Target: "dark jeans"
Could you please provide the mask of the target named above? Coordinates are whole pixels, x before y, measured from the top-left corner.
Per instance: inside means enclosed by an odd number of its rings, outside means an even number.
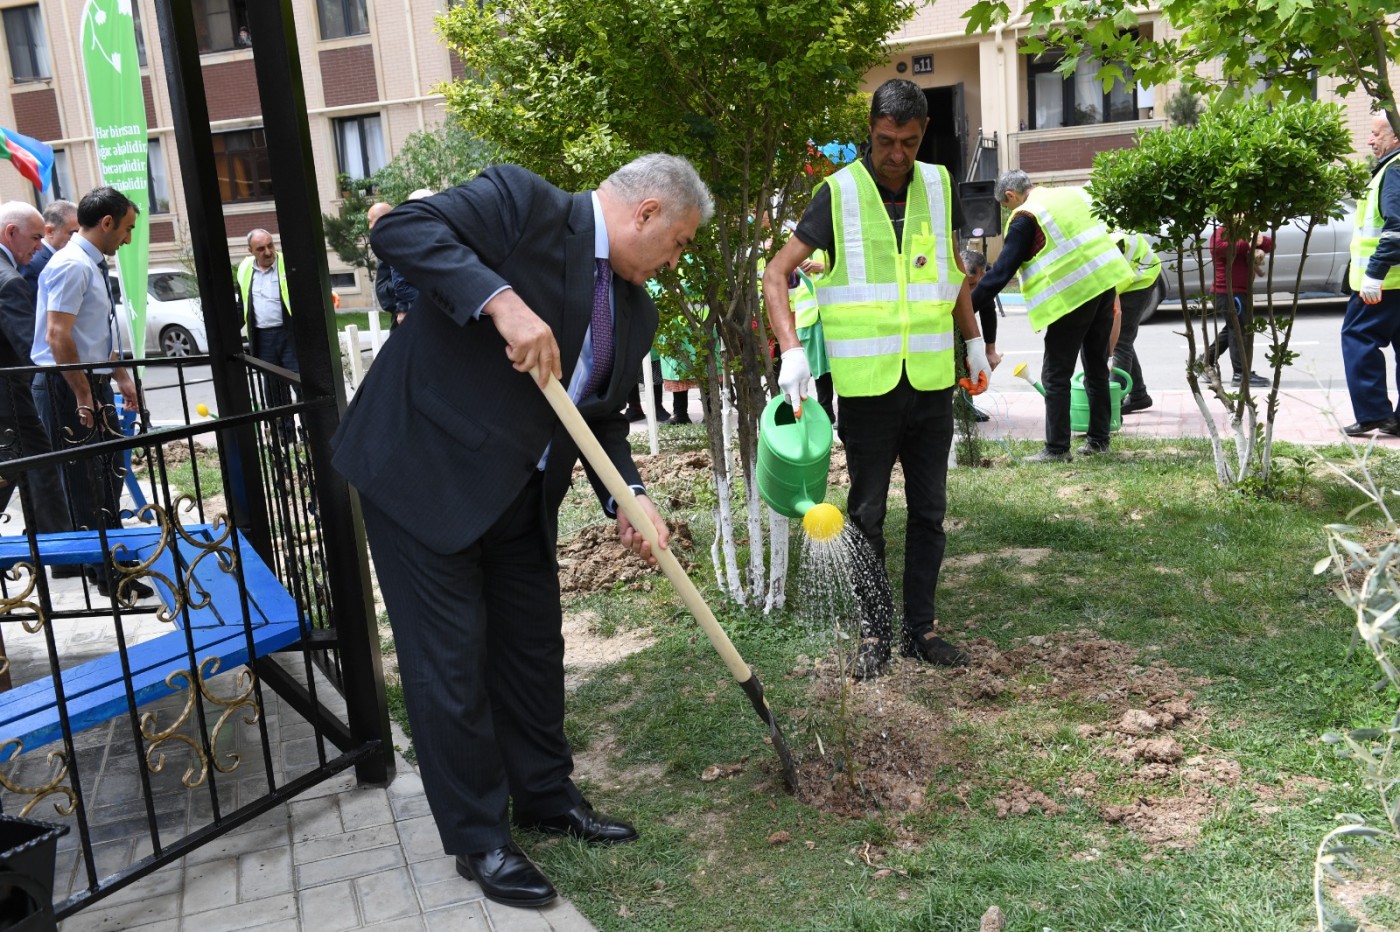
[[[1400,291],[1385,290],[1379,303],[1367,306],[1356,293],[1349,299],[1341,330],[1341,347],[1353,414],[1358,422],[1379,421],[1394,415],[1396,410],[1389,394],[1384,347],[1392,347],[1400,354]],[[1400,386],[1400,370],[1396,381]]]
[[[1119,337],[1113,354],[1116,368],[1122,369],[1131,376],[1133,385],[1129,398],[1136,401],[1144,400],[1148,395],[1135,347],[1135,341],[1139,328],[1142,314],[1146,308],[1155,289],[1150,287],[1120,294],[1121,316]]]
[[[300,372],[293,335],[290,327],[280,326],[271,328],[255,328],[250,339],[250,350],[255,357],[293,372]],[[292,388],[285,380],[268,373],[264,378],[266,404],[271,408],[290,404],[292,400]],[[279,430],[285,443],[293,439],[293,420],[289,417],[279,419]],[[301,397],[298,389],[296,395]]]
[[[1109,290],[1094,298],[1049,325],[1045,331],[1045,350],[1042,371],[1042,385],[1045,391],[1046,419],[1046,450],[1053,453],[1068,453],[1071,440],[1070,389],[1077,358],[1082,358],[1085,375],[1083,380],[1090,409],[1088,441],[1106,446],[1110,439],[1111,398],[1107,370],[1108,344],[1113,322],[1114,291]]]
[[[98,417],[94,427],[83,426],[78,415],[76,397],[61,373],[37,373],[32,388],[35,407],[55,451],[104,442],[121,436],[110,380],[106,375],[89,377]],[[117,455],[81,457],[67,462],[61,469],[62,480],[67,492],[73,528],[94,530],[100,527],[120,528],[120,502],[124,465]]]
[[[1252,370],[1253,325],[1252,294],[1246,293],[1231,296],[1224,293],[1216,293],[1214,299],[1218,330],[1217,336],[1212,346],[1207,349],[1207,365],[1214,365],[1224,349],[1228,347],[1233,373],[1242,377],[1247,376]],[[1248,358],[1242,358],[1242,349],[1235,335],[1232,319],[1238,316]]]
[[[877,397],[842,397],[839,433],[845,445],[850,479],[848,510],[853,524],[869,542],[882,567],[885,559],[884,527],[891,473],[897,459],[903,466],[908,516],[903,583],[904,625],[910,631],[932,624],[935,618],[935,593],[946,541],[943,525],[946,508],[946,482],[948,458],[953,436],[952,388],[933,391],[915,390],[904,375],[893,391]]]
[[[836,411],[834,385],[831,374],[828,372],[815,379],[817,401],[823,409],[834,426],[836,426]]]
[[[48,432],[36,412],[30,376],[8,376],[0,378],[0,445],[0,462],[51,452],[51,445]],[[30,506],[33,511],[35,530],[39,533],[49,533],[71,530],[71,525],[60,470],[56,465],[28,470],[0,489],[0,512],[7,507],[17,486],[22,484],[28,488]]]

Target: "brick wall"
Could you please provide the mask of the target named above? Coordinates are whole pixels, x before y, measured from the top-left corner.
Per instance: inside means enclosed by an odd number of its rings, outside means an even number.
[[[259,116],[261,112],[253,63],[250,57],[237,60],[221,62],[204,66],[203,73],[210,122]]]
[[[51,140],[62,139],[65,135],[63,131],[54,90],[48,86],[37,90],[15,91],[11,98],[14,111],[17,131],[23,134],[39,140]]]
[[[150,76],[142,76],[142,91],[145,108],[145,114],[148,129],[159,125],[157,120],[153,92]]]
[[[175,242],[174,227],[174,222],[169,220],[152,220],[149,225],[149,242],[153,244],[170,243]]]
[[[1136,143],[1133,135],[1119,133],[1035,142],[1023,141],[1019,149],[1019,167],[1029,173],[1091,168],[1094,154],[1103,151],[1134,147]]]
[[[326,106],[333,107],[373,102],[379,99],[373,47],[368,44],[322,50],[319,54]]]
[[[262,228],[275,235],[279,232],[275,209],[270,206],[268,210],[252,213],[225,215],[225,227],[227,237],[232,240],[244,240],[252,230]],[[234,254],[238,256],[238,250],[234,249]]]

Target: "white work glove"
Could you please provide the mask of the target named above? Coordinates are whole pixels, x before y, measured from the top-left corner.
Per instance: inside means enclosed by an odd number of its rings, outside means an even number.
[[[1363,276],[1363,280],[1361,288],[1359,292],[1361,298],[1364,303],[1369,305],[1379,303],[1382,296],[1383,280],[1372,278],[1368,276]]]
[[[795,411],[799,409],[802,401],[807,395],[807,391],[811,376],[810,368],[803,347],[795,347],[782,353],[780,358],[781,362],[778,383],[781,390]]]
[[[971,383],[983,389],[990,383],[992,369],[987,357],[984,337],[966,339],[968,372]]]

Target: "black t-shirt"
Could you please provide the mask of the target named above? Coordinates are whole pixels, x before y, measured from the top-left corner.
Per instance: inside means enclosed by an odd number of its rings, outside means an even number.
[[[832,216],[832,201],[829,183],[819,186],[796,228],[795,234],[801,241],[834,257],[835,240]],[[897,243],[902,244],[902,231],[906,207],[907,184],[898,192],[891,191],[880,184],[877,179],[876,186],[893,225]],[[956,185],[950,185],[951,226],[955,233],[962,227],[964,220]],[[875,176],[868,155],[862,157],[862,161],[873,180]],[[958,248],[955,242],[951,247]]]

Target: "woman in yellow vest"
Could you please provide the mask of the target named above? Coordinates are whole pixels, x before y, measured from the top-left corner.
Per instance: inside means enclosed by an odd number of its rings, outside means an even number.
[[[967,337],[969,369],[975,379],[992,376],[970,301],[953,231],[962,221],[949,173],[943,167],[915,161],[927,124],[927,99],[917,84],[894,78],[878,88],[871,99],[869,150],[858,160],[827,178],[815,193],[795,232],[767,265],[762,283],[770,324],[782,351],[779,387],[795,406],[808,394],[811,375],[789,302],[788,277],[819,247],[831,262],[818,284],[817,296],[834,387],[841,400],[839,433],[846,450],[850,482],[848,513],[883,567],[885,550],[883,531],[891,475],[896,461],[903,465],[908,514],[904,565],[902,654],[945,666],[967,663],[966,653],[936,635],[935,592],[945,546],[946,470],[953,436],[954,322]],[[876,676],[890,657],[893,617],[871,617],[879,600],[862,596],[862,644],[851,673],[858,677]]]
[[[1032,331],[1046,333],[1041,382],[1045,391],[1046,437],[1044,450],[1026,459],[1031,462],[1070,462],[1070,387],[1077,356],[1082,356],[1085,370],[1084,383],[1091,411],[1087,441],[1076,451],[1085,456],[1109,451],[1111,399],[1106,365],[1117,290],[1133,281],[1134,273],[1102,223],[1093,216],[1087,192],[1077,187],[1048,188],[1034,185],[1023,170],[1003,172],[995,186],[996,201],[1012,212],[1006,228],[1004,247],[995,264],[971,295],[975,307],[982,308],[992,301],[1014,274],[1018,273]]]

